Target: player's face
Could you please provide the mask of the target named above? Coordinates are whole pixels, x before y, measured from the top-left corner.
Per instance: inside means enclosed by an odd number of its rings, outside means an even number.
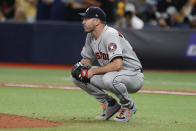
[[[97,19],[95,18],[83,18],[82,24],[83,24],[85,32],[89,33],[93,31],[94,31],[95,28],[97,24]]]

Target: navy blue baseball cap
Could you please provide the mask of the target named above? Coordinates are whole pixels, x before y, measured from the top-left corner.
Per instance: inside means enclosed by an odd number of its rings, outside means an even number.
[[[104,11],[100,8],[95,6],[92,6],[88,8],[85,13],[77,13],[83,17],[88,18],[98,18],[102,21],[106,21],[106,15]]]

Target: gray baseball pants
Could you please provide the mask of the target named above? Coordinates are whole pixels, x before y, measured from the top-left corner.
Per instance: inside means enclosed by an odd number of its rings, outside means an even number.
[[[119,99],[121,104],[125,104],[129,102],[133,102],[129,95],[129,93],[135,93],[140,90],[144,83],[144,76],[142,72],[140,70],[136,71],[120,70],[121,71],[109,72],[102,75],[95,75],[90,79],[90,83],[84,83],[79,81],[72,77],[73,78],[71,78],[74,84],[79,87],[85,91],[89,94],[93,96],[98,101],[102,103],[103,103],[112,97],[113,96],[108,95],[105,91],[109,91],[116,95]]]

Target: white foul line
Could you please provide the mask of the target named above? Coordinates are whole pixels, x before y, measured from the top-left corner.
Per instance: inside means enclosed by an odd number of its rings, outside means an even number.
[[[75,86],[59,85],[42,84],[33,84],[17,83],[12,83],[0,82],[0,86],[18,87],[23,87],[38,88],[44,88],[59,89],[74,90],[79,90],[81,89]],[[138,92],[140,93],[155,94],[163,94],[178,95],[188,95],[195,96],[196,94],[196,92],[188,92],[184,91],[186,92],[180,91],[172,91],[156,90],[142,89]]]
[[[156,90],[158,91],[154,90],[147,90],[144,89],[139,91],[141,93],[155,94],[164,94],[177,95],[196,95],[196,93],[191,92],[187,92],[173,91],[160,91]]]

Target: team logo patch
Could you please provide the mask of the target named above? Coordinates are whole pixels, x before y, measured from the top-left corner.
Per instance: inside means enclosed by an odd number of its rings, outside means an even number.
[[[117,47],[118,46],[114,43],[110,43],[108,47],[109,52],[113,52],[116,51]]]

